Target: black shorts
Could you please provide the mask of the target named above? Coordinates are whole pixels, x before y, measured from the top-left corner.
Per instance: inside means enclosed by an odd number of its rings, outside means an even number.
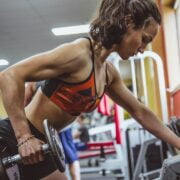
[[[46,155],[44,161],[36,164],[30,165],[19,164],[19,168],[22,174],[23,180],[36,180],[44,177],[48,175],[57,169],[53,163],[50,157],[51,156]],[[6,142],[8,146],[8,151],[10,155],[14,155],[18,153],[17,142],[15,135],[10,122],[9,119],[3,119],[5,120],[0,120],[0,135]],[[45,136],[41,133],[29,122],[29,126],[33,135],[35,135],[35,137],[45,142],[46,144],[46,141]]]

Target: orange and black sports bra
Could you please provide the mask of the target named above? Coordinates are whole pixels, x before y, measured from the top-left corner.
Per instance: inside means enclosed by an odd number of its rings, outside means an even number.
[[[92,53],[92,60],[93,66],[90,74],[88,78],[85,80],[81,82],[76,83],[72,83],[66,82],[58,78],[47,80],[43,83],[42,88],[43,93],[52,101],[59,107],[66,112],[74,116],[76,116],[83,112],[90,112],[94,110],[96,108],[100,101],[104,93],[103,93],[101,97],[98,97],[95,80],[95,73],[94,52],[91,40],[89,37],[85,37],[89,40]],[[107,82],[107,66],[106,68],[106,84]],[[105,84],[104,91],[105,93],[106,86]]]

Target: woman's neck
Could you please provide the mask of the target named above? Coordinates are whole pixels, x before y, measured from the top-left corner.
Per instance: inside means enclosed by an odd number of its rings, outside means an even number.
[[[93,40],[93,46],[94,50],[95,58],[100,60],[101,63],[104,63],[106,59],[112,51],[105,48],[100,44],[101,43],[95,44]]]

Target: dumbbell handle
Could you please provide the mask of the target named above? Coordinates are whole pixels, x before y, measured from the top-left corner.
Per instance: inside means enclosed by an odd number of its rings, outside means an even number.
[[[2,159],[2,162],[5,167],[10,165],[14,163],[21,163],[22,161],[21,156],[18,154],[17,154],[13,156],[9,156]],[[42,147],[43,154],[45,154],[49,153],[49,145],[47,144],[43,144]]]

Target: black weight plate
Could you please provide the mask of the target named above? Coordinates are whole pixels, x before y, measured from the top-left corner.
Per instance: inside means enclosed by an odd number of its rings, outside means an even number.
[[[51,129],[52,131],[52,135],[54,144],[53,142],[54,161],[55,160],[58,167],[61,172],[64,172],[65,170],[65,156],[64,152],[63,147],[59,138],[57,131],[53,128]]]
[[[50,150],[52,159],[54,162],[57,168],[62,172],[66,171],[65,170],[65,156],[63,148],[59,138],[58,133],[48,122],[48,120],[44,120],[43,123],[44,128],[45,132],[45,134],[47,142],[49,145]]]
[[[9,179],[6,173],[6,171],[3,165],[2,160],[0,157],[0,180],[8,180]]]
[[[11,156],[12,155],[12,151],[10,149],[8,145],[7,140],[3,139],[5,138],[0,137],[0,180],[6,180],[13,179],[20,180],[22,177],[21,169],[19,168],[18,164],[14,163],[6,164],[5,166],[4,162],[4,158],[5,160],[6,158]]]
[[[176,121],[175,120],[171,120],[169,124],[166,126],[169,128],[178,136],[179,136],[179,132],[176,126]],[[167,144],[167,146],[170,152],[173,156],[176,155],[177,155],[177,153],[176,148],[169,144]]]

